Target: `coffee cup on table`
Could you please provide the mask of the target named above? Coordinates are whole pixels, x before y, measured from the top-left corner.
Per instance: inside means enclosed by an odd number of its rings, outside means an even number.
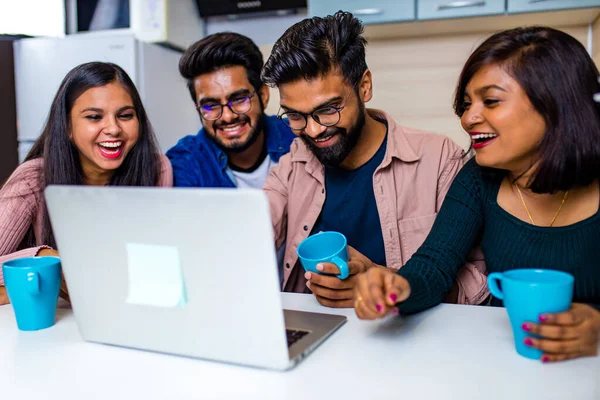
[[[55,317],[61,282],[61,262],[59,257],[48,256],[30,257],[16,259],[5,262],[2,266],[2,270],[7,293],[15,314],[18,329],[25,331],[39,330],[53,326],[55,322]]]
[[[572,275],[562,271],[543,269],[516,269],[498,273],[492,273],[487,277],[489,290],[493,296],[503,301],[509,317],[514,336],[517,353],[527,358],[534,359],[540,359],[543,353],[541,350],[527,346],[524,342],[525,338],[533,335],[524,331],[521,326],[527,322],[538,323],[540,314],[567,312],[571,305],[573,293],[574,279]]]

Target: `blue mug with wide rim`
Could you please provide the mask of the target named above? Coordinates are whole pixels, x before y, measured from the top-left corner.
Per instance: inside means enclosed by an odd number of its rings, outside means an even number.
[[[526,322],[539,323],[540,314],[563,312],[569,310],[573,298],[574,277],[570,274],[562,271],[543,269],[516,269],[498,273],[490,273],[487,279],[489,290],[493,296],[503,301],[509,317],[514,336],[517,353],[527,358],[539,360],[544,352],[524,344],[525,337],[537,337],[523,330],[522,325]]]
[[[335,264],[340,269],[340,274],[336,275],[338,279],[345,279],[349,277],[349,269],[347,264],[349,257],[346,238],[342,233],[331,231],[326,231],[309,236],[300,243],[297,249],[297,254],[303,267],[306,271],[321,274],[316,268],[317,264],[326,262]]]
[[[40,330],[53,326],[55,322],[55,317],[62,276],[60,258],[52,256],[44,256],[40,257],[28,257],[8,261],[1,265],[8,297],[13,307],[18,328],[24,331]]]

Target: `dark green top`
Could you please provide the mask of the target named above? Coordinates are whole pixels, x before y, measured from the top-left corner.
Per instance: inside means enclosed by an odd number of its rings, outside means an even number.
[[[409,281],[412,295],[398,307],[402,313],[418,312],[441,303],[450,290],[459,269],[474,246],[480,242],[485,258],[487,273],[498,272],[520,268],[539,268],[560,270],[571,273],[575,277],[574,296],[573,301],[587,303],[597,308],[600,303],[600,210],[587,219],[565,227],[540,227],[529,224],[511,215],[498,205],[497,197],[502,177],[488,176],[472,159],[466,164],[456,177],[446,197],[430,233],[422,246],[398,273]]]

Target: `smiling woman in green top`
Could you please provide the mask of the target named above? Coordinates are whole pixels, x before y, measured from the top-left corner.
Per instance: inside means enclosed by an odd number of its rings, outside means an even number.
[[[567,271],[575,276],[574,303],[566,313],[541,315],[539,324],[529,323],[523,325],[523,329],[542,338],[528,338],[527,343],[545,352],[542,361],[554,361],[597,354],[600,329],[600,190],[600,106],[593,101],[594,93],[600,92],[597,69],[583,46],[571,36],[551,28],[529,27],[501,32],[490,37],[470,56],[460,76],[455,97],[455,110],[464,129],[470,134],[476,155],[457,175],[425,243],[397,273],[381,268],[372,268],[360,276],[355,295],[355,311],[361,319],[375,319],[393,312],[414,313],[439,304],[451,289],[458,270],[473,247],[480,242],[484,253],[488,272],[504,271],[519,268],[546,268]],[[492,298],[492,305],[501,303]]]

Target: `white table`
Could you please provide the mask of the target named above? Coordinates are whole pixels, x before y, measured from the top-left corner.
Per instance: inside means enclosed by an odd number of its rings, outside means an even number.
[[[395,318],[377,322],[358,321],[352,310],[335,310],[321,307],[311,295],[283,294],[284,308],[344,314],[349,321],[295,368],[287,372],[275,372],[84,342],[81,338],[71,311],[61,309],[55,327],[35,332],[21,332],[17,330],[11,306],[0,306],[0,399],[66,400],[113,399],[320,399],[481,399],[559,399],[600,400],[600,357],[588,358],[547,365],[520,357],[515,352],[505,309],[473,306],[441,305],[425,313],[405,319]]]

